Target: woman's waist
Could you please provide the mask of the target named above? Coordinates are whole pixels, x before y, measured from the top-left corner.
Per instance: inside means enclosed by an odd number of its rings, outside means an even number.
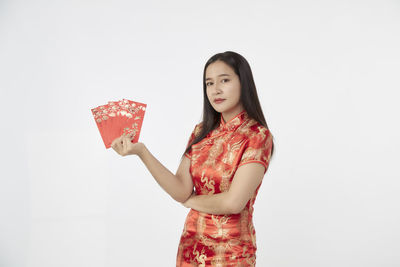
[[[244,210],[238,214],[232,214],[220,215],[210,214],[191,209],[188,214],[185,223],[185,236],[197,236],[197,238],[204,238],[212,240],[227,240],[232,239],[248,241],[251,240],[251,236],[255,233],[252,218],[246,210]]]
[[[220,228],[235,228],[240,227],[249,226],[253,224],[252,215],[246,208],[239,213],[235,214],[211,214],[199,211],[191,208],[186,218],[186,222],[196,223],[198,227],[205,226],[214,226]]]

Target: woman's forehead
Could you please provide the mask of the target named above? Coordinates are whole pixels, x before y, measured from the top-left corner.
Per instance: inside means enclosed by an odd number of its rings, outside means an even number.
[[[221,62],[214,62],[207,67],[206,74],[206,80],[211,78],[216,78],[226,76],[232,76],[235,74],[234,73],[231,67],[225,63]]]

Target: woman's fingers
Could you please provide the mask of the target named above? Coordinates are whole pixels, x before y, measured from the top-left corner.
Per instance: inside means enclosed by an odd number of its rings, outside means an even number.
[[[124,134],[112,141],[111,146],[117,153],[123,156],[125,156],[129,154],[131,152],[129,151],[131,148],[131,138],[128,136]]]
[[[111,144],[111,148],[112,146],[113,150],[117,139],[114,139]]]
[[[128,142],[127,144],[127,137],[123,136],[121,142],[122,140],[122,145],[121,147],[122,149],[121,153],[124,157],[126,154]]]
[[[119,138],[120,137],[116,138],[112,141],[111,146],[112,148],[113,146],[114,150],[119,142]]]
[[[122,149],[121,138],[119,137],[114,140],[113,141],[111,145],[111,146],[117,153],[121,155],[121,149],[122,151],[121,147]]]
[[[121,136],[112,141],[111,146],[119,155],[124,156],[126,155],[127,147],[127,143],[126,139],[122,134]]]

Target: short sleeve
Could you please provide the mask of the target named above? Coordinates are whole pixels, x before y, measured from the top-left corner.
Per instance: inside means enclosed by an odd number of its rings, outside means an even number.
[[[198,130],[198,124],[197,124],[191,134],[187,143],[185,150],[186,150],[186,149],[189,145],[195,138]],[[191,158],[191,149],[189,152],[185,153],[185,156],[189,158],[190,160]]]
[[[265,168],[264,175],[266,171],[267,171],[271,154],[272,146],[273,142],[272,141],[272,136],[268,129],[265,129],[251,136],[245,146],[240,162],[238,163],[238,167],[245,164],[255,162],[262,164]]]

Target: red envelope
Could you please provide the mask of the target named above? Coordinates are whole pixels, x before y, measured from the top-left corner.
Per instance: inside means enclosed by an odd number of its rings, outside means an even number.
[[[108,101],[108,103],[91,109],[94,118],[103,141],[105,145],[106,149],[110,148],[112,141],[124,134],[130,138],[132,143],[138,142],[143,121],[147,104],[133,101],[126,99],[116,101]]]

